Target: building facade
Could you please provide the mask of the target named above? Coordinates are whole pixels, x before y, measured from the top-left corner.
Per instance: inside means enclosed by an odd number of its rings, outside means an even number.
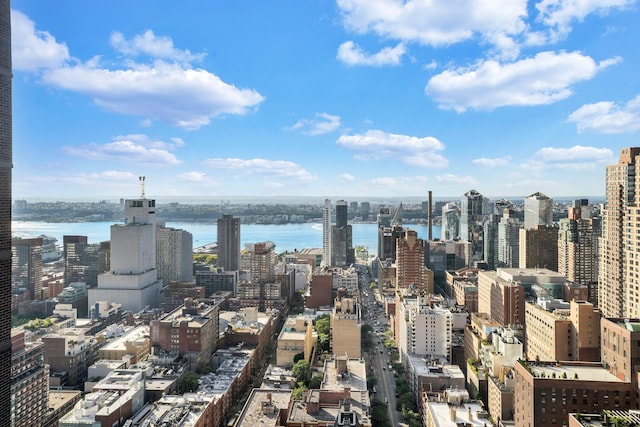
[[[539,192],[537,192],[525,198],[524,203],[524,229],[531,229],[539,225],[553,225],[553,200],[544,194]]]
[[[222,215],[217,222],[217,240],[218,262],[218,267],[222,268],[226,271],[236,271],[240,269],[240,262],[241,242],[240,231],[241,233],[240,219],[231,215]]]
[[[640,303],[637,298],[640,291],[640,279],[635,276],[636,249],[640,243],[639,233],[640,223],[637,219],[640,213],[637,175],[637,170],[640,160],[640,146],[621,150],[618,164],[606,166],[605,187],[605,204],[602,213],[602,234],[599,240],[598,303],[604,317],[619,318],[629,317],[634,318],[640,317]]]
[[[111,251],[110,272],[98,276],[98,287],[89,290],[89,304],[93,305],[98,301],[108,301],[114,303],[121,304],[123,309],[136,313],[141,311],[148,306],[154,308],[159,307],[161,302],[162,281],[158,279],[158,272],[156,266],[156,233],[155,200],[147,199],[143,196],[139,199],[131,199],[125,200],[125,224],[111,225]]]
[[[471,190],[462,196],[461,200],[460,219],[460,238],[471,243],[472,258],[475,262],[484,260],[484,232],[483,225],[487,202],[483,195],[475,190]]]
[[[168,228],[159,224],[156,228],[156,265],[158,272],[158,277],[162,279],[164,283],[173,281],[182,282],[188,282],[193,280],[193,238],[192,234],[184,230],[172,228]]]

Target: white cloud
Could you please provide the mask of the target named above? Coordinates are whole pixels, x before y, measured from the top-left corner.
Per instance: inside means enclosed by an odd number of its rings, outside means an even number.
[[[306,135],[315,136],[332,132],[338,129],[341,125],[341,121],[339,116],[332,115],[325,113],[316,113],[313,119],[302,119],[300,120],[290,127],[285,129],[295,131],[299,131]]]
[[[390,65],[400,65],[402,56],[406,53],[406,49],[404,43],[400,43],[394,47],[386,47],[374,54],[370,54],[365,52],[357,45],[352,41],[348,41],[341,44],[338,49],[337,59],[350,66],[374,66],[376,67]]]
[[[606,67],[619,62],[618,57],[597,63],[590,57],[577,52],[541,52],[535,56],[514,62],[503,64],[493,60],[484,61],[471,68],[462,68],[445,71],[431,78],[424,91],[436,100],[442,109],[453,109],[460,112],[470,109],[490,111],[496,108],[506,106],[528,106],[550,104],[569,97],[572,93],[571,85],[593,78],[597,72]]]
[[[472,162],[473,164],[488,167],[500,167],[508,165],[512,157],[507,155],[499,158],[481,158],[473,159]]]
[[[363,134],[343,135],[338,138],[337,145],[356,152],[355,157],[362,160],[371,159],[400,158],[406,164],[424,167],[439,168],[446,167],[449,163],[447,159],[437,152],[444,150],[444,145],[437,139],[433,137],[419,137],[389,133],[379,130],[369,130]]]
[[[590,104],[586,104],[569,115],[568,122],[576,122],[578,132],[591,131],[607,134],[627,133],[631,133],[640,129],[640,95],[623,105],[617,105],[611,101],[606,101]]]
[[[361,34],[372,32],[384,38],[413,42],[433,46],[446,46],[468,40],[479,35],[483,39],[489,41],[518,35],[526,29],[525,20],[527,16],[527,0],[486,0],[482,1],[472,0],[462,0],[455,2],[444,0],[408,0],[404,1],[390,0],[338,0],[337,3],[342,12],[345,26],[349,29]]]
[[[154,119],[187,129],[196,129],[209,123],[212,118],[227,114],[244,114],[256,108],[265,98],[254,89],[241,89],[223,81],[217,76],[203,69],[192,68],[187,62],[200,59],[203,54],[193,54],[189,51],[175,48],[170,38],[157,36],[150,30],[127,41],[121,33],[113,33],[111,42],[120,52],[130,56],[143,54],[154,59],[148,64],[135,62],[127,58],[120,66],[108,67],[100,65],[100,55],[83,62],[71,58],[66,45],[57,42],[51,34],[35,29],[35,24],[19,11],[12,11],[13,29],[13,68],[36,72],[41,71],[41,79],[43,83],[54,87],[79,93],[91,97],[96,104],[107,110],[127,115],[142,116],[142,126],[149,126]]]
[[[21,12],[16,10],[11,10],[12,50],[12,67],[17,70],[36,71],[43,68],[53,68],[59,66],[69,59],[69,54],[67,46],[63,43],[58,43],[55,38],[49,32],[36,30],[34,22]]]
[[[251,159],[227,158],[213,158],[204,160],[204,164],[214,169],[237,171],[247,174],[252,174],[263,175],[267,177],[274,176],[297,179],[303,181],[310,181],[316,179],[311,174],[298,164],[289,161],[260,159],[261,158]]]
[[[438,182],[446,184],[451,184],[468,185],[472,186],[477,184],[477,181],[473,177],[469,176],[462,176],[448,173],[446,174],[439,175],[435,177]]]
[[[183,62],[200,61],[206,54],[194,54],[187,50],[181,50],[174,47],[172,39],[168,37],[158,37],[150,30],[144,31],[144,33],[137,35],[131,40],[127,40],[122,33],[118,32],[111,33],[110,44],[118,51],[129,56],[146,55],[153,58],[168,59]]]
[[[113,142],[104,144],[100,144],[92,143],[77,147],[69,146],[63,147],[63,151],[67,154],[81,157],[92,160],[108,160],[122,162],[129,162],[143,165],[156,166],[173,166],[182,163],[171,152],[177,147],[184,145],[184,142],[180,139],[175,140],[171,143],[151,140],[146,135],[136,134],[115,137]]]
[[[577,145],[569,148],[563,148],[545,147],[537,151],[531,159],[522,165],[523,169],[532,170],[558,169],[565,170],[583,170],[599,168],[607,164],[611,163],[615,160],[613,151],[607,148],[600,148]]]
[[[137,115],[156,120],[161,120],[186,129],[196,129],[209,123],[211,118],[225,114],[245,114],[263,101],[264,97],[254,90],[248,89],[239,89],[232,85],[224,82],[217,76],[203,69],[192,69],[176,64],[170,64],[158,61],[151,66],[137,64],[129,68],[113,70],[98,67],[92,62],[44,71],[43,82],[60,88],[91,96],[96,104],[108,110],[129,115]]]
[[[636,0],[540,0],[535,6],[538,12],[537,20],[550,27],[552,31],[551,37],[553,41],[565,37],[571,30],[571,23],[575,21],[580,22],[587,16],[594,13],[602,15],[606,15],[610,11],[614,9],[622,9],[633,6]]]
[[[352,174],[346,173],[345,173],[339,176],[340,181],[341,180],[346,181],[354,181],[355,179],[355,178]]]

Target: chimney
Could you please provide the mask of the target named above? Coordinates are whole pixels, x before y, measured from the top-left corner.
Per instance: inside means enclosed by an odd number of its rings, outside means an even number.
[[[433,223],[432,216],[432,192],[430,189],[428,192],[428,207],[427,205],[428,213],[428,241],[430,241],[433,239],[432,232],[432,221]]]

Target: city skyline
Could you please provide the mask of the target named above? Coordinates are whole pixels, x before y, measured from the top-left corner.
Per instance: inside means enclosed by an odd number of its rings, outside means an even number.
[[[92,3],[12,1],[14,132],[13,198],[80,197],[135,197],[139,192],[137,176],[147,176],[147,192],[155,197],[202,196],[217,198],[240,196],[395,197],[425,197],[428,189],[437,196],[454,197],[474,189],[486,197],[525,196],[539,191],[554,199],[572,196],[603,197],[605,165],[616,164],[620,148],[638,145],[634,139],[640,124],[640,92],[634,74],[640,60],[634,53],[632,41],[640,36],[638,2],[627,0],[592,0],[579,3],[555,0],[500,2],[440,2],[371,0],[235,3],[193,1],[185,5],[140,1],[135,8],[124,2],[113,2],[106,11]]]

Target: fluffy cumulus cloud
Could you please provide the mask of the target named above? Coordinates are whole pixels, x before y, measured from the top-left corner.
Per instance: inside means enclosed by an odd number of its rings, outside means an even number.
[[[565,170],[580,170],[601,168],[604,165],[615,162],[614,152],[610,149],[577,145],[569,148],[563,148],[545,147],[537,151],[530,160],[522,165],[523,169],[532,170],[558,169]]]
[[[578,132],[590,131],[607,134],[626,133],[631,133],[640,129],[640,95],[623,105],[616,105],[615,103],[607,101],[584,105],[569,115],[568,121],[576,123]]]
[[[537,20],[547,26],[551,29],[552,40],[555,39],[565,37],[567,33],[571,31],[571,24],[574,22],[581,22],[586,17],[591,14],[597,14],[604,15],[615,9],[622,9],[633,6],[636,2],[635,0],[542,0],[535,4],[538,13]]]
[[[325,113],[316,113],[313,119],[302,119],[286,129],[293,131],[299,131],[304,134],[314,136],[325,134],[335,131],[341,127],[341,121],[339,116],[332,115]]]
[[[504,64],[490,59],[471,67],[445,71],[431,78],[425,89],[427,95],[432,96],[442,109],[453,109],[460,112],[470,109],[490,111],[496,108],[506,106],[528,106],[550,104],[569,97],[572,93],[572,86],[579,82],[591,79],[602,69],[619,62],[619,58],[614,58],[597,63],[590,57],[577,52],[547,52],[539,52],[536,56]]]
[[[63,43],[59,43],[49,32],[36,30],[34,22],[21,12],[16,10],[12,10],[11,15],[12,37],[12,66],[16,70],[36,71],[43,68],[54,68],[59,66],[69,59],[69,52],[67,46]]]
[[[250,175],[260,175],[266,177],[275,177],[296,179],[302,181],[311,181],[316,178],[302,167],[294,162],[281,160],[270,160],[257,158],[253,159],[225,158],[211,158],[204,161],[205,165],[214,169],[228,171],[236,171]]]
[[[202,53],[196,54],[192,53],[188,50],[181,50],[174,47],[172,39],[165,36],[157,37],[152,30],[148,30],[143,33],[135,36],[131,40],[127,40],[123,34],[119,32],[115,32],[111,34],[110,41],[111,45],[119,52],[128,56],[146,55],[155,58],[160,58],[184,62],[197,61],[201,59],[206,55]]]
[[[496,158],[484,158],[484,157],[471,160],[473,164],[486,167],[500,167],[508,165],[512,157],[507,155],[502,157]]]
[[[240,89],[223,81],[217,76],[205,70],[187,68],[175,63],[156,62],[152,65],[139,64],[127,69],[109,70],[91,61],[83,64],[47,70],[43,75],[43,81],[48,84],[63,89],[85,94],[93,98],[96,104],[108,110],[123,114],[142,116],[155,120],[159,120],[188,129],[196,129],[209,123],[211,118],[225,114],[245,114],[263,101],[264,97],[252,89]]]
[[[346,173],[339,175],[339,179],[342,181],[348,181],[350,182],[355,180],[355,178],[352,174]]]
[[[67,146],[63,147],[64,153],[92,160],[126,162],[150,166],[173,166],[182,163],[172,152],[177,148],[183,146],[184,142],[180,138],[175,138],[168,142],[152,140],[146,135],[137,134],[133,135],[125,135],[115,137],[113,142],[102,144],[92,143],[81,146]]]
[[[43,83],[53,87],[78,93],[91,97],[95,103],[106,110],[128,115],[141,116],[147,125],[156,120],[161,121],[187,129],[195,129],[208,124],[213,117],[229,114],[245,114],[255,109],[265,98],[255,90],[239,88],[202,68],[195,68],[189,63],[201,59],[204,55],[176,48],[169,37],[155,35],[150,29],[128,40],[120,33],[112,33],[111,44],[124,57],[121,65],[111,66],[101,65],[100,55],[86,61],[71,60],[66,45],[57,42],[51,34],[40,30],[22,13],[13,10],[14,66],[18,69],[41,72],[40,76]],[[139,57],[144,57],[147,62],[135,61]]]
[[[348,41],[340,44],[337,55],[337,59],[349,66],[376,66],[399,65],[403,56],[407,52],[404,43],[400,43],[394,47],[385,47],[378,52],[373,54],[366,53],[357,45],[352,41]]]
[[[362,160],[375,159],[398,158],[407,164],[420,167],[441,168],[448,166],[448,160],[438,152],[446,148],[439,140],[433,137],[419,137],[389,133],[379,130],[370,130],[362,134],[343,135],[338,138],[337,145],[343,148],[354,151],[356,158]]]
[[[499,34],[506,37],[519,34],[526,29],[525,20],[527,13],[527,0],[513,0],[509,1],[495,0],[478,1],[474,0],[463,0],[455,2],[444,0],[408,0],[404,1],[390,0],[338,0],[337,3],[342,13],[344,24],[348,29],[361,34],[372,32],[384,38],[413,42],[433,46],[445,46],[468,40],[478,35],[483,39],[488,41],[499,38]]]

